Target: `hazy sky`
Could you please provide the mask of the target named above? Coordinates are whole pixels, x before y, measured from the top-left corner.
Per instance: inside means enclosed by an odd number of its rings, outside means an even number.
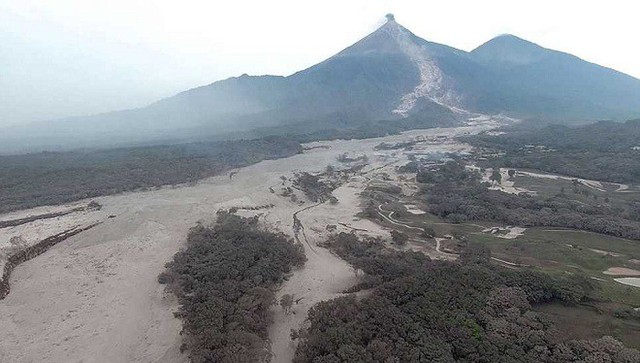
[[[312,1],[290,0],[235,0],[231,1],[159,0],[150,1],[128,0],[0,0],[0,125],[95,113],[144,105],[186,89],[244,73],[288,75],[325,59],[366,35],[384,22],[384,14],[394,12],[397,21],[422,38],[469,50],[501,33],[511,33],[550,48],[566,51],[590,61],[640,77],[640,48],[638,44],[640,7],[635,0],[584,1],[538,0],[534,1],[488,0],[407,1],[399,0],[334,0]]]

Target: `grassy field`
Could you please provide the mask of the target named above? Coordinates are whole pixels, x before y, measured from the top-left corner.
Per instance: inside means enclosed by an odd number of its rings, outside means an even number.
[[[433,230],[437,237],[454,236],[454,239],[440,240],[440,249],[445,252],[454,251],[462,245],[458,239],[480,243],[490,249],[494,262],[509,268],[521,268],[532,269],[556,276],[579,274],[590,278],[595,288],[585,305],[567,307],[557,304],[547,304],[535,307],[553,319],[566,339],[600,337],[604,335],[614,336],[630,347],[640,348],[640,320],[616,318],[614,311],[640,307],[640,288],[620,284],[613,279],[619,277],[602,273],[610,268],[621,267],[640,271],[640,241],[630,240],[579,230],[543,227],[527,228],[523,234],[511,239],[503,238],[504,231],[493,234],[482,231],[490,227],[508,227],[495,222],[477,221],[453,224],[431,214],[412,214],[404,205],[414,205],[425,212],[429,207],[420,203],[421,198],[397,196],[393,198],[377,198],[378,211],[386,217],[376,216],[378,223],[409,234],[413,242],[422,241],[426,250],[435,250],[436,241],[423,237],[421,229]],[[640,190],[635,186],[622,187],[618,184],[608,183],[586,185],[569,180],[536,177],[519,174],[514,179],[514,186],[533,191],[541,198],[551,198],[561,193],[568,199],[589,207],[604,207],[629,213],[633,211],[634,203],[640,200]],[[390,203],[384,201],[396,200]]]
[[[452,224],[437,220],[436,216],[428,215],[420,216],[403,214],[401,217],[394,214],[394,219],[412,226],[433,228],[438,236],[451,235],[464,235],[468,241],[481,243],[490,249],[493,257],[520,265],[525,265],[552,274],[572,274],[579,273],[591,277],[595,283],[601,287],[597,292],[595,298],[605,301],[609,300],[618,303],[640,308],[640,289],[623,285],[613,281],[616,276],[604,275],[604,271],[613,267],[626,267],[631,269],[640,270],[640,263],[633,260],[640,260],[640,242],[582,231],[557,229],[529,228],[520,236],[514,239],[508,239],[482,232],[483,227],[495,226],[495,224],[484,222],[473,224]],[[405,232],[416,233],[416,230],[405,230]],[[398,228],[398,226],[389,225],[389,227]]]
[[[419,228],[429,228],[434,230],[438,236],[453,235],[463,235],[471,241],[480,242],[489,247],[495,257],[501,258],[515,263],[528,265],[551,272],[574,273],[579,272],[600,279],[613,281],[612,277],[601,274],[610,267],[626,267],[632,269],[640,269],[640,248],[640,242],[586,231],[544,227],[528,228],[523,235],[513,239],[502,238],[498,235],[481,232],[488,227],[504,227],[495,222],[468,222],[457,224],[449,223],[432,214],[412,214],[405,208],[406,204],[416,204],[412,197],[405,200],[381,204],[379,208],[382,213],[400,224],[390,222],[386,218],[381,221],[391,227],[418,234],[419,230],[403,227],[402,224]],[[542,194],[557,193],[566,181],[566,187],[571,187],[571,181],[524,177],[515,180],[525,179],[539,182],[534,190]],[[638,192],[634,189],[627,193],[610,191],[598,193],[605,195],[610,194],[610,203],[628,203]],[[423,205],[417,204],[418,209],[428,209]],[[528,184],[524,187],[533,187],[533,184]],[[576,198],[584,198],[580,193]],[[539,188],[540,184],[547,188]]]
[[[392,210],[398,211],[392,214],[393,220],[409,226],[423,228],[432,228],[438,236],[451,235],[457,236],[464,235],[469,242],[480,242],[491,250],[492,256],[505,261],[528,266],[519,268],[532,268],[552,275],[573,274],[579,273],[592,278],[595,289],[589,306],[565,306],[558,304],[544,304],[535,308],[547,314],[557,325],[562,334],[563,339],[584,339],[612,335],[630,347],[640,348],[640,321],[631,319],[625,320],[614,317],[613,313],[615,309],[640,307],[640,289],[620,284],[614,281],[615,276],[606,275],[602,272],[611,267],[624,267],[640,270],[640,264],[629,260],[640,259],[640,242],[607,236],[584,231],[536,228],[527,229],[524,234],[514,239],[506,239],[481,231],[487,227],[496,226],[491,222],[483,222],[463,224],[452,224],[444,222],[431,214],[417,215],[399,211],[399,204],[391,206],[381,206],[383,213]],[[420,234],[419,230],[404,227],[382,218],[379,223],[387,227],[397,229],[416,237]],[[443,242],[442,248],[454,248],[458,241],[454,239]]]
[[[481,242],[491,250],[493,256],[520,264],[525,264],[552,274],[569,274],[580,273],[590,277],[601,287],[596,293],[596,298],[602,300],[609,300],[619,303],[636,307],[640,306],[640,288],[635,288],[622,285],[613,280],[615,276],[606,275],[602,272],[612,267],[624,267],[640,270],[640,264],[629,261],[636,259],[640,256],[640,242],[628,240],[582,231],[535,228],[530,228],[521,236],[515,239],[508,240],[485,234],[469,234],[469,240]]]

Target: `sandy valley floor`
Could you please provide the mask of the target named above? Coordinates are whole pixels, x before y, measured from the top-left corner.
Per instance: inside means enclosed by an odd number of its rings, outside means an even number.
[[[407,160],[403,150],[373,151],[379,143],[413,140],[417,137],[471,133],[495,126],[495,122],[485,120],[468,127],[416,131],[378,139],[320,142],[309,146],[325,145],[329,148],[317,148],[289,158],[264,162],[238,170],[231,180],[228,174],[208,179],[193,186],[169,187],[154,191],[132,193],[95,199],[104,206],[101,211],[74,214],[50,220],[0,230],[0,249],[12,237],[20,235],[30,243],[69,226],[101,221],[99,225],[58,244],[43,254],[18,266],[10,276],[11,292],[0,303],[0,362],[179,362],[187,360],[180,352],[180,321],[171,314],[177,307],[175,299],[156,280],[164,265],[182,246],[188,229],[198,221],[210,224],[219,208],[259,206],[273,204],[273,208],[241,213],[262,213],[262,223],[292,235],[293,213],[312,204],[308,202],[301,205],[268,190],[281,184],[281,176],[291,177],[294,171],[321,171],[329,164],[338,165],[336,157],[345,152],[368,155],[371,163],[364,170],[366,174],[343,185],[334,192],[339,201],[336,205],[323,204],[299,213],[306,237],[305,248],[308,261],[304,268],[297,270],[278,292],[278,296],[287,293],[294,294],[299,303],[294,306],[294,313],[286,315],[274,306],[275,322],[269,332],[275,362],[290,362],[295,348],[289,337],[290,329],[297,329],[304,320],[308,309],[317,302],[334,297],[357,281],[348,264],[315,244],[327,236],[326,224],[337,224],[339,230],[349,231],[349,227],[361,229],[372,235],[388,235],[388,231],[368,221],[355,218],[355,214],[360,211],[358,194],[374,174],[389,171]],[[420,152],[466,152],[470,147],[440,137],[437,142],[426,142]],[[0,220],[41,213],[44,208],[1,216]]]

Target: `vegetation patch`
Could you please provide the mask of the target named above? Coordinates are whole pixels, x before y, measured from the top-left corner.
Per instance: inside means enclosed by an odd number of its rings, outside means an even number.
[[[304,122],[283,126],[259,128],[248,132],[232,135],[246,139],[169,145],[136,147],[89,151],[55,152],[0,156],[0,213],[31,208],[44,205],[56,205],[99,196],[193,182],[222,173],[230,169],[246,166],[263,160],[287,157],[303,152],[301,144],[321,140],[350,139],[362,139],[384,136],[414,129],[458,126],[462,121],[449,110],[434,104],[407,118],[391,122],[354,119],[352,115],[332,115],[329,119],[314,123]]]
[[[170,185],[192,182],[221,173],[229,169],[245,166],[267,159],[287,157],[302,152],[302,147],[298,142],[282,137],[267,137],[260,139],[188,144],[180,145],[143,147],[93,151],[55,152],[0,157],[0,213],[46,205],[55,205],[87,198]]]
[[[271,320],[268,308],[275,303],[274,289],[294,267],[303,265],[306,260],[303,247],[295,244],[283,234],[269,232],[259,228],[256,218],[243,218],[224,212],[219,212],[216,226],[209,228],[199,225],[190,230],[186,249],[176,254],[163,273],[159,277],[159,282],[168,284],[168,288],[178,296],[181,305],[178,315],[183,321],[184,343],[182,349],[189,350],[190,360],[195,363],[208,362],[261,362],[269,360],[269,346],[267,340],[267,328]]]
[[[578,127],[571,127],[555,125],[539,128],[533,128],[526,124],[509,130],[501,135],[486,134],[464,137],[464,141],[480,148],[479,153],[487,156],[484,166],[499,164],[503,167],[532,169],[595,180],[623,183],[640,183],[640,177],[640,130],[640,119],[623,123],[613,122],[601,122]]]
[[[538,226],[561,227],[584,230],[630,239],[640,239],[640,218],[617,208],[603,206],[592,206],[581,203],[562,193],[546,198],[528,195],[517,195],[489,189],[489,183],[485,183],[477,171],[467,168],[462,161],[450,161],[435,169],[417,172],[416,180],[422,184],[424,200],[429,212],[453,223],[469,221],[499,221],[508,225],[529,227]]]
[[[630,362],[640,359],[640,352],[622,347],[621,343],[607,337],[590,341],[562,341],[557,338],[554,324],[543,315],[534,311],[531,304],[555,301],[570,304],[584,301],[592,286],[588,280],[579,276],[553,278],[545,274],[526,270],[511,270],[490,264],[490,255],[487,250],[477,245],[468,245],[457,262],[432,261],[420,253],[391,251],[375,240],[359,241],[354,235],[342,233],[330,239],[327,244],[332,250],[364,272],[373,290],[361,299],[352,296],[339,298],[320,303],[310,310],[308,328],[294,334],[300,341],[296,353],[295,362],[566,362],[580,361],[595,354],[610,362]]]
[[[305,196],[315,203],[324,202],[332,198],[332,191],[338,187],[337,183],[330,180],[321,178],[323,175],[315,175],[305,172],[297,174],[293,184],[296,188],[304,192]]]

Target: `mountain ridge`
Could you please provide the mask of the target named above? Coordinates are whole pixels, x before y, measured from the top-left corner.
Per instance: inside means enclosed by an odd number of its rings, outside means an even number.
[[[109,140],[136,143],[151,143],[172,138],[186,140],[198,136],[247,131],[256,128],[305,123],[322,123],[337,114],[356,120],[397,120],[420,114],[421,110],[434,107],[416,107],[432,103],[456,112],[506,114],[521,117],[553,117],[559,119],[575,119],[630,118],[640,116],[640,80],[562,52],[548,49],[511,34],[495,37],[469,52],[422,39],[400,24],[390,15],[384,25],[322,62],[287,76],[262,75],[258,76],[241,75],[187,90],[140,108],[67,119],[10,128],[0,139],[9,150],[17,145],[34,144],[35,148],[48,149],[56,145],[70,148],[105,144]]]

